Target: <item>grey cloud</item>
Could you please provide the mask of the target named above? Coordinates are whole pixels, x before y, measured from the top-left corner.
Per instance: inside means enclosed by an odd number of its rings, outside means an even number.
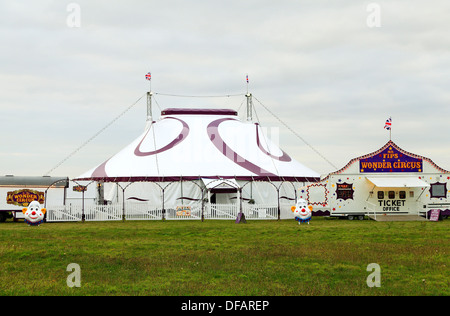
[[[245,74],[249,73],[251,93],[340,168],[352,158],[377,149],[388,140],[388,133],[383,129],[384,119],[393,116],[393,140],[406,150],[430,157],[444,168],[450,168],[448,115],[450,62],[448,37],[450,4],[444,0],[432,2],[393,0],[375,1],[381,5],[382,28],[369,28],[366,24],[368,1],[356,2],[342,1],[194,1],[73,1],[81,7],[81,28],[69,28],[66,23],[68,2],[36,0],[0,3],[0,57],[2,61],[0,74],[1,142],[3,150],[0,155],[3,174],[42,175],[145,93],[149,86],[143,75],[150,70],[153,74],[152,87],[155,92],[195,95],[246,93]],[[76,176],[112,155],[134,139],[144,128],[146,98],[87,146],[55,171],[55,175]],[[280,143],[290,155],[322,174],[333,169],[254,101],[261,124],[280,127]],[[239,107],[243,98],[207,99],[183,99],[156,95],[155,113],[162,107]]]

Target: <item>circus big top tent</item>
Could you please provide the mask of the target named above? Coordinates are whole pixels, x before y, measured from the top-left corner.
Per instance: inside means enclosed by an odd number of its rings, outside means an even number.
[[[130,202],[163,205],[163,209],[169,207],[176,208],[181,205],[193,205],[197,203],[234,204],[249,203],[278,205],[278,210],[284,202],[291,206],[296,197],[296,189],[301,185],[319,180],[319,174],[301,164],[279,148],[275,143],[269,140],[263,128],[248,117],[247,121],[240,120],[236,111],[227,109],[169,108],[161,111],[161,117],[155,122],[149,116],[145,130],[131,143],[115,155],[78,177],[75,181],[95,181],[102,187],[103,203],[121,203]]]
[[[151,124],[137,139],[111,158],[79,177],[79,180],[92,180],[109,182],[162,181],[194,180],[202,178],[231,179],[239,180],[302,181],[314,181],[318,177],[317,173],[299,163],[268,140],[264,134],[260,125],[256,123],[246,123],[239,120],[236,111],[224,109],[181,109],[171,108],[162,111],[160,120]]]

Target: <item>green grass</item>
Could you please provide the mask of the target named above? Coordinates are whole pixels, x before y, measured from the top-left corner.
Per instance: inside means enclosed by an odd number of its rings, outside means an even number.
[[[391,222],[353,221],[319,218],[313,218],[310,225],[299,225],[294,220],[272,221],[249,221],[245,224],[236,224],[232,221],[143,221],[64,223],[46,223],[38,227],[30,227],[23,223],[0,223],[0,295],[228,295],[257,296],[326,295],[449,295],[449,242],[450,220],[435,222]],[[81,269],[81,287],[68,287],[66,281],[68,274],[66,268],[69,263],[78,263]],[[368,288],[366,281],[369,274],[366,269],[371,262],[381,266],[381,287]]]

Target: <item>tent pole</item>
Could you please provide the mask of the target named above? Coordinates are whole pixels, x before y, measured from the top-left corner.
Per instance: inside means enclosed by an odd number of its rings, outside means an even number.
[[[250,122],[252,121],[252,107],[253,109],[252,100],[252,94],[247,92],[246,96],[247,98],[247,121]]]
[[[201,221],[204,222],[204,201],[205,203],[204,198],[204,191],[202,188],[201,192],[202,190],[202,201],[201,216]]]
[[[153,94],[150,90],[148,93],[147,91],[147,120],[148,122],[152,122],[153,121],[152,116],[152,105],[151,98]]]
[[[279,188],[277,188],[277,198],[278,202],[277,200],[278,204],[278,220],[280,220],[280,215],[281,211],[280,204],[280,199]]]
[[[243,199],[242,192],[242,188],[240,188],[239,190],[240,200],[239,198],[240,202],[240,212],[243,212]]]
[[[181,175],[180,180],[181,196],[181,201],[182,205],[184,205],[183,192],[183,184],[182,177]]]
[[[122,212],[123,210],[122,220],[125,221],[125,189],[127,188],[122,188]]]
[[[238,202],[237,200],[238,204],[239,203],[238,205],[239,209],[239,213],[242,213],[242,202],[241,191],[240,187],[237,191]]]
[[[164,194],[165,188],[163,188],[162,191],[162,218],[163,222],[165,219],[165,215],[164,202],[165,198],[164,200]]]
[[[297,189],[295,185],[296,184],[291,183],[294,187],[294,191],[295,203],[297,200]]]
[[[208,202],[207,206],[209,209],[209,213],[211,218],[213,216],[212,213],[211,198],[211,194],[210,189],[207,189],[208,198]],[[214,215],[215,217],[215,214]]]
[[[82,194],[82,221],[84,224],[85,220],[85,216],[84,207],[85,195],[84,197],[85,192],[83,189]]]

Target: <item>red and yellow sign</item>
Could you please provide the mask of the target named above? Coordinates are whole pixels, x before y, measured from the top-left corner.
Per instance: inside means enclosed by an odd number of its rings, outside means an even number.
[[[73,191],[78,192],[83,192],[87,191],[87,186],[77,185],[78,186],[73,186]]]
[[[176,212],[176,216],[191,216],[191,207],[189,206],[177,206]]]
[[[7,204],[11,204],[21,206],[27,206],[32,202],[37,200],[40,204],[44,204],[45,200],[45,193],[43,192],[32,190],[26,189],[23,189],[14,191],[10,192],[7,192]]]

